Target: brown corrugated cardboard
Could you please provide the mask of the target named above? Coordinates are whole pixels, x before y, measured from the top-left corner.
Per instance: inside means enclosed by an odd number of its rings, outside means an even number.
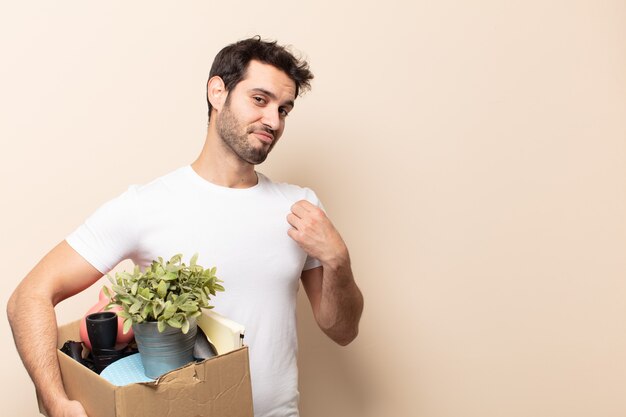
[[[193,363],[163,375],[157,381],[148,383],[137,383],[124,386],[115,386],[60,351],[57,351],[65,389],[70,399],[81,401],[89,417],[196,417],[201,416],[212,417],[253,417],[252,396],[249,369],[248,348],[244,346],[199,363]],[[59,327],[58,348],[67,340],[79,340],[79,321]],[[40,411],[45,414],[40,402]]]

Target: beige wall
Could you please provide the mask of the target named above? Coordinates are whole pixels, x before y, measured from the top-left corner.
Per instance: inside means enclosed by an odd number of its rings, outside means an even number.
[[[317,330],[304,299],[299,308],[302,416],[336,417],[424,416],[431,417],[626,416],[626,4],[622,1],[443,1],[436,2],[246,1],[198,2],[15,2],[1,13],[0,120],[1,242],[4,283],[2,302],[38,259],[103,202],[123,191],[128,184],[143,182],[193,160],[202,145],[205,127],[204,83],[212,57],[225,44],[257,33],[295,46],[309,57],[316,76],[312,92],[299,101],[280,145],[260,170],[274,178],[314,187],[350,246],[356,276],[367,300],[359,339],[347,348],[336,347]],[[3,416],[37,416],[34,392],[12,344],[6,320],[2,320],[1,366]],[[71,321],[95,301],[95,287],[57,307],[58,321]]]

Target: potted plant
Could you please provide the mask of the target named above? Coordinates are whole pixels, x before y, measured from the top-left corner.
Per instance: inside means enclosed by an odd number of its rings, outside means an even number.
[[[123,330],[125,334],[132,327],[147,377],[156,378],[164,373],[181,366],[193,360],[193,350],[197,329],[196,318],[202,314],[201,308],[213,308],[209,303],[211,296],[215,296],[217,291],[224,291],[221,280],[216,277],[216,267],[206,269],[197,264],[198,253],[192,257],[188,265],[182,262],[182,254],[177,254],[166,262],[160,257],[154,261],[143,271],[136,265],[132,273],[126,272],[115,273],[115,278],[107,275],[112,284],[111,289],[103,288],[104,293],[111,300],[107,308],[119,305],[122,309],[116,313],[124,319]]]

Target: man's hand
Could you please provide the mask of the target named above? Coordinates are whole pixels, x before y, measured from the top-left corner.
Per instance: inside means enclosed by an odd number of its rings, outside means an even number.
[[[305,200],[302,200],[295,203],[291,208],[291,213],[287,216],[287,220],[293,228],[288,231],[289,236],[310,256],[319,260],[322,264],[328,268],[335,269],[348,262],[348,253],[346,245],[340,235],[322,209]]]
[[[323,211],[308,201],[303,200],[295,203],[291,208],[291,212],[286,219],[293,228],[288,230],[289,236],[310,256],[319,260],[323,266],[303,271],[301,278],[302,283],[311,304],[314,316],[321,329],[332,339],[341,345],[345,345],[351,342],[357,336],[358,326],[363,308],[363,297],[354,280],[351,268],[348,250],[341,236]]]

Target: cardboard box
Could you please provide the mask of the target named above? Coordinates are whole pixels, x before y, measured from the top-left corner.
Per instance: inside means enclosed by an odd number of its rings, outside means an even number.
[[[201,416],[212,417],[253,417],[252,393],[250,380],[248,350],[246,346],[240,347],[241,340],[237,331],[225,324],[230,321],[206,309],[198,323],[209,336],[220,354],[217,356],[198,363],[192,363],[162,376],[154,382],[115,386],[92,371],[58,350],[58,355],[64,386],[69,398],[80,401],[90,417],[195,417]],[[58,345],[59,349],[67,340],[79,340],[79,320],[58,328]],[[43,408],[39,400],[39,409],[45,415]]]

